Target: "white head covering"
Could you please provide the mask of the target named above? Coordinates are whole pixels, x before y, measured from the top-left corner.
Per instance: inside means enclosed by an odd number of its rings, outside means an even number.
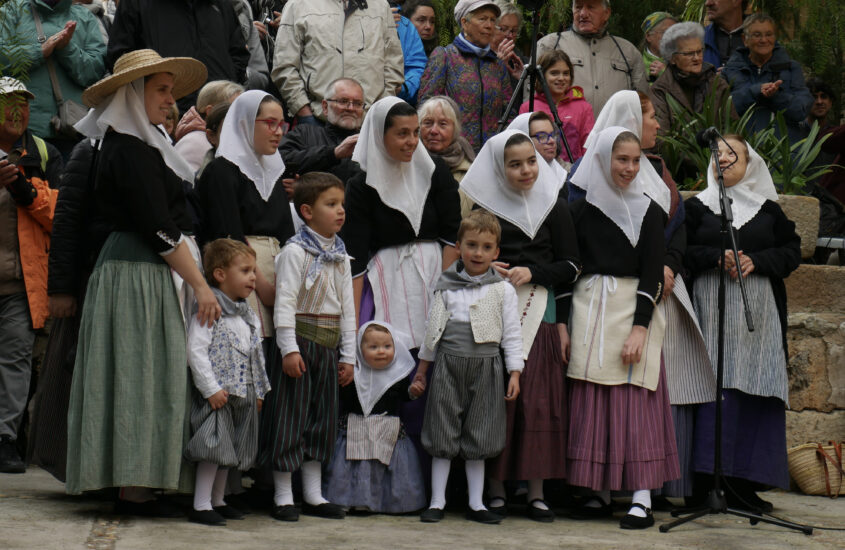
[[[514,135],[521,134],[528,137],[526,133],[515,130],[504,130],[486,142],[460,184],[460,188],[474,202],[501,218],[517,226],[528,236],[533,239],[540,227],[555,204],[563,181],[559,180],[540,154],[535,151],[539,171],[537,179],[532,188],[526,191],[519,191],[512,188],[508,182],[505,170],[504,152],[507,141]]]
[[[256,153],[254,145],[254,128],[261,101],[270,94],[257,90],[250,90],[239,95],[231,105],[224,120],[215,157],[223,157],[237,166],[243,175],[253,182],[262,199],[266,202],[272,193],[277,182],[286,168],[278,150],[271,155],[263,155]]]
[[[102,139],[110,128],[119,133],[134,136],[160,152],[165,163],[176,175],[188,182],[194,182],[194,171],[178,152],[174,148],[169,137],[150,122],[145,110],[144,95],[144,78],[142,77],[122,86],[89,111],[87,115],[74,125],[75,129],[87,137],[93,139]]]
[[[726,188],[727,195],[732,201],[733,220],[732,225],[735,229],[739,229],[754,217],[766,200],[778,202],[778,195],[770,173],[764,161],[746,141],[749,157],[745,174],[737,184]],[[717,215],[721,215],[721,205],[719,199],[719,189],[715,169],[711,161],[708,171],[708,184],[706,189],[697,195],[698,199]],[[743,153],[737,149],[738,155]]]
[[[588,149],[602,131],[610,127],[619,126],[635,134],[641,140],[643,123],[642,108],[637,91],[623,90],[612,95],[602,109],[584,145]],[[671,192],[643,153],[641,159],[639,178],[642,182],[646,194],[650,197],[668,214],[671,207]]]
[[[369,415],[375,405],[388,389],[399,381],[408,376],[415,366],[415,362],[409,350],[410,338],[406,335],[396,330],[390,324],[379,321],[370,321],[359,328],[358,335],[357,360],[354,370],[354,379],[357,393],[364,415]],[[392,362],[382,369],[374,369],[369,366],[364,359],[361,349],[362,340],[367,328],[374,324],[384,327],[389,331],[393,339],[394,347],[394,358]]]
[[[506,129],[522,131],[530,136],[530,118],[533,113],[524,113],[517,116],[509,125]],[[557,179],[561,182],[561,187],[567,179],[568,175],[566,169],[555,159],[547,162],[547,163],[552,169]]]
[[[384,124],[388,113],[393,106],[403,101],[396,97],[386,97],[374,103],[365,117],[352,157],[366,173],[366,183],[376,191],[384,204],[403,213],[412,225],[416,235],[419,231],[425,203],[431,184],[431,177],[436,167],[420,139],[410,162],[399,162],[388,155],[384,143]]]
[[[643,219],[652,200],[646,195],[642,179],[642,160],[639,172],[627,189],[622,190],[613,183],[611,173],[611,160],[613,144],[619,134],[629,130],[625,128],[612,126],[602,131],[587,150],[571,182],[586,190],[586,201],[599,209],[619,227],[625,234],[633,247],[638,242]]]

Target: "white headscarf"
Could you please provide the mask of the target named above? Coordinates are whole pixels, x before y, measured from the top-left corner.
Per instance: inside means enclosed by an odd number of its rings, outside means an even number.
[[[519,115],[511,122],[507,128],[509,130],[516,130],[521,131],[531,136],[530,129],[530,118],[533,113],[524,113]],[[567,179],[568,175],[566,169],[555,159],[547,162],[547,163],[552,169],[556,177],[561,183],[561,187]]]
[[[651,201],[645,193],[642,177],[642,160],[639,174],[624,191],[613,183],[611,173],[611,160],[613,144],[619,134],[629,130],[625,128],[612,126],[599,133],[585,153],[580,166],[573,178],[572,182],[586,190],[586,201],[600,210],[621,229],[633,247],[637,245],[643,220]]]
[[[588,150],[601,132],[610,127],[619,126],[635,134],[641,140],[643,123],[642,108],[637,91],[623,90],[612,95],[602,109],[584,145]],[[646,194],[650,197],[668,214],[671,208],[671,192],[649,161],[643,152],[641,156],[641,162],[639,178],[642,182]]]
[[[262,100],[271,94],[257,90],[250,90],[239,95],[231,105],[224,120],[215,157],[223,157],[237,166],[243,175],[253,182],[262,199],[266,202],[272,193],[277,182],[286,168],[278,150],[271,155],[258,154],[255,150],[254,143],[255,122]]]
[[[406,335],[393,328],[390,324],[379,321],[370,321],[359,328],[358,335],[357,360],[354,370],[354,379],[357,393],[364,415],[369,415],[377,402],[394,384],[407,377],[414,368],[416,364],[409,350],[410,338]],[[369,366],[364,359],[361,349],[362,340],[367,328],[372,325],[378,325],[387,329],[392,336],[394,347],[394,357],[391,363],[381,369],[374,369]]]
[[[749,158],[745,174],[737,184],[726,188],[727,195],[732,201],[733,220],[732,225],[735,229],[739,229],[754,217],[766,200],[778,202],[778,195],[770,173],[764,161],[746,141]],[[721,215],[721,205],[719,199],[719,189],[715,169],[711,161],[708,171],[708,184],[706,189],[696,196],[716,215]],[[743,154],[738,149],[736,154]]]
[[[410,162],[399,162],[388,155],[384,143],[384,124],[388,113],[393,106],[404,101],[396,97],[386,97],[374,103],[365,117],[352,157],[366,173],[366,183],[376,191],[384,204],[403,213],[412,225],[416,235],[419,231],[426,199],[431,186],[431,177],[436,167],[420,139]]]
[[[89,111],[87,115],[74,125],[75,129],[90,139],[102,139],[110,128],[119,133],[133,136],[159,151],[166,165],[180,178],[193,183],[195,172],[174,148],[169,137],[150,122],[146,112],[144,100],[144,78],[142,77],[117,89],[115,92]]]
[[[555,204],[563,182],[557,178],[552,170],[539,153],[535,152],[539,171],[537,179],[532,188],[526,191],[519,191],[512,188],[508,182],[505,170],[504,152],[506,143],[512,136],[520,134],[527,136],[533,148],[533,143],[525,133],[515,130],[504,130],[486,142],[460,184],[460,188],[474,202],[501,218],[517,226],[528,236],[533,239],[540,227]]]

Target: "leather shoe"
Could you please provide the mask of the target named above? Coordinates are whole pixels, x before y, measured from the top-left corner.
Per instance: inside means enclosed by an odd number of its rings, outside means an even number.
[[[280,521],[295,522],[299,520],[299,512],[294,505],[284,505],[282,506],[275,506],[271,512],[271,517]]]
[[[428,523],[435,523],[441,521],[445,517],[445,513],[443,509],[437,508],[428,508],[421,513],[420,518],[421,522]]]
[[[548,506],[543,499],[534,499],[529,504],[526,511],[527,517],[535,521],[547,523],[555,521],[555,514]],[[541,503],[547,507],[544,509],[534,506],[534,503]]]
[[[639,503],[633,503],[631,507],[637,507],[645,511],[646,515],[645,517],[636,516],[628,513],[620,519],[620,527],[623,529],[644,529],[653,526],[655,522],[653,517],[652,510]]]
[[[222,506],[213,507],[213,510],[223,517],[227,519],[241,520],[245,517],[243,513],[238,509],[234,507],[227,504]]]
[[[338,505],[327,502],[314,506],[303,501],[302,508],[302,513],[305,515],[315,516],[327,519],[343,519],[345,516],[345,511]]]
[[[601,498],[594,496],[588,499],[585,503],[574,510],[570,516],[574,519],[596,519],[610,517],[613,513],[613,508],[612,503],[605,503]],[[597,502],[601,505],[597,507],[592,507],[584,505],[591,502]]]
[[[188,514],[188,519],[190,522],[213,526],[225,526],[226,524],[225,518],[215,510],[196,510],[192,509]]]
[[[486,509],[476,510],[468,509],[466,513],[466,519],[484,524],[498,524],[502,522],[502,517]]]

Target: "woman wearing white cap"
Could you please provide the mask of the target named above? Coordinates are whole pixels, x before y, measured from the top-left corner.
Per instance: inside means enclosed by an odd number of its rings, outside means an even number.
[[[179,157],[161,127],[174,101],[198,88],[207,79],[205,65],[191,58],[162,58],[152,50],[138,50],[123,55],[115,64],[114,74],[88,88],[82,98],[93,109],[75,127],[87,137],[102,140],[94,185],[98,209],[114,227],[104,245],[88,285],[82,320],[68,415],[67,491],[72,494],[109,487],[121,487],[116,512],[141,515],[171,516],[180,514],[176,506],[155,498],[150,488],[190,490],[193,475],[182,456],[188,436],[188,377],[184,313],[195,295],[199,308],[196,321],[210,324],[220,316],[220,307],[197,265],[198,251],[190,236],[192,225],[182,187],[193,178],[193,170]]]

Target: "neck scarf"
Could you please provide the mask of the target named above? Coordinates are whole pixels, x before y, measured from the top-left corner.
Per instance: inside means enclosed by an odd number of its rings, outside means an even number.
[[[461,46],[464,48],[469,50],[479,57],[484,57],[490,54],[491,50],[489,45],[483,48],[476,45],[469,41],[462,32],[456,36],[454,40],[456,44]]]
[[[227,296],[224,292],[217,287],[212,286],[211,289],[214,294],[221,309],[221,316],[239,316],[248,324],[251,329],[257,329],[256,318],[252,315],[250,306],[245,299],[233,300]],[[195,300],[192,306],[192,314],[196,315],[199,310],[198,304]]]
[[[625,234],[632,246],[636,246],[638,242],[642,223],[651,201],[645,193],[642,177],[643,168],[651,165],[647,160],[640,164],[640,172],[625,190],[620,189],[613,183],[611,173],[611,159],[613,143],[619,134],[628,129],[620,127],[609,127],[600,133],[587,150],[576,173],[573,177],[573,183],[586,190],[586,201],[600,210]]]
[[[475,157],[475,153],[468,141],[462,136],[457,136],[450,145],[439,154],[447,164],[451,170],[456,170],[465,159],[470,162],[474,161]]]
[[[738,184],[726,188],[727,195],[732,201],[733,220],[732,225],[737,231],[755,216],[766,200],[778,202],[778,195],[770,173],[764,161],[747,142],[749,158],[745,174]],[[721,215],[721,205],[719,199],[719,188],[715,168],[711,162],[708,172],[708,184],[706,189],[697,195],[698,199],[716,215]],[[738,155],[743,153],[737,149]]]
[[[464,270],[464,266],[463,261],[459,259],[450,266],[447,270],[443,271],[437,281],[434,289],[435,291],[450,290],[478,287],[499,282],[505,280],[491,266],[487,272],[479,276],[474,277],[467,274]]]
[[[361,169],[366,172],[366,184],[376,190],[383,204],[404,214],[413,228],[415,235],[419,233],[424,207],[431,185],[431,179],[436,166],[420,140],[410,162],[399,162],[388,155],[384,143],[384,123],[390,108],[403,101],[396,97],[386,97],[373,104],[365,118],[353,153],[352,160],[359,163]]]
[[[183,180],[192,183],[194,179],[194,171],[174,148],[169,137],[161,130],[151,123],[146,113],[144,99],[144,78],[142,77],[121,87],[97,106],[89,110],[88,114],[74,125],[75,129],[87,137],[96,140],[102,139],[109,128],[119,133],[133,136],[159,151],[166,166]]]
[[[675,79],[682,87],[691,88],[697,88],[703,83],[708,82],[712,77],[715,70],[712,64],[704,63],[700,72],[696,73],[692,73],[679,69],[675,64],[670,64],[669,67]]]
[[[610,127],[618,126],[633,133],[641,140],[642,134],[643,117],[639,96],[635,91],[624,90],[613,94],[602,109],[585,143],[585,148],[589,149],[594,143],[601,132]],[[671,208],[671,195],[670,191],[647,159],[644,152],[641,156],[639,179],[642,183],[644,192],[653,200],[669,215]],[[573,182],[580,187],[585,188],[575,182],[573,176]]]
[[[254,131],[261,101],[270,94],[257,90],[250,90],[240,95],[231,105],[222,125],[219,145],[215,156],[225,158],[237,166],[243,175],[252,181],[264,202],[268,200],[285,169],[285,165],[278,150],[270,155],[260,155],[254,149]]]
[[[326,262],[337,263],[345,261],[348,257],[343,241],[337,235],[330,239],[320,236],[307,226],[303,224],[297,233],[286,242],[296,244],[315,257],[306,274],[305,283],[305,288],[309,289],[321,271],[323,266]],[[328,248],[324,248],[322,241],[327,244]]]
[[[505,175],[504,156],[505,144],[511,136],[525,133],[514,130],[505,130],[488,140],[482,148],[478,156],[460,183],[460,187],[469,198],[495,215],[515,225],[533,240],[540,227],[555,204],[563,182],[558,180],[549,166],[535,149],[539,171],[537,179],[531,189],[524,191],[517,191],[510,186]]]
[[[530,116],[534,113],[524,113],[517,116],[509,125],[507,129],[512,130],[517,130],[530,135],[529,126],[530,128]],[[567,180],[568,174],[566,170],[556,159],[553,159],[547,163],[554,173],[557,180],[561,182],[561,187],[566,180]]]
[[[409,338],[386,323],[379,321],[371,321],[360,327],[358,332],[357,360],[354,370],[354,380],[359,401],[365,416],[369,415],[377,402],[394,384],[407,377],[414,368],[416,364],[409,350]],[[388,329],[393,339],[394,349],[394,357],[391,363],[381,369],[372,369],[364,359],[361,348],[362,340],[367,328],[373,324],[382,326]]]

